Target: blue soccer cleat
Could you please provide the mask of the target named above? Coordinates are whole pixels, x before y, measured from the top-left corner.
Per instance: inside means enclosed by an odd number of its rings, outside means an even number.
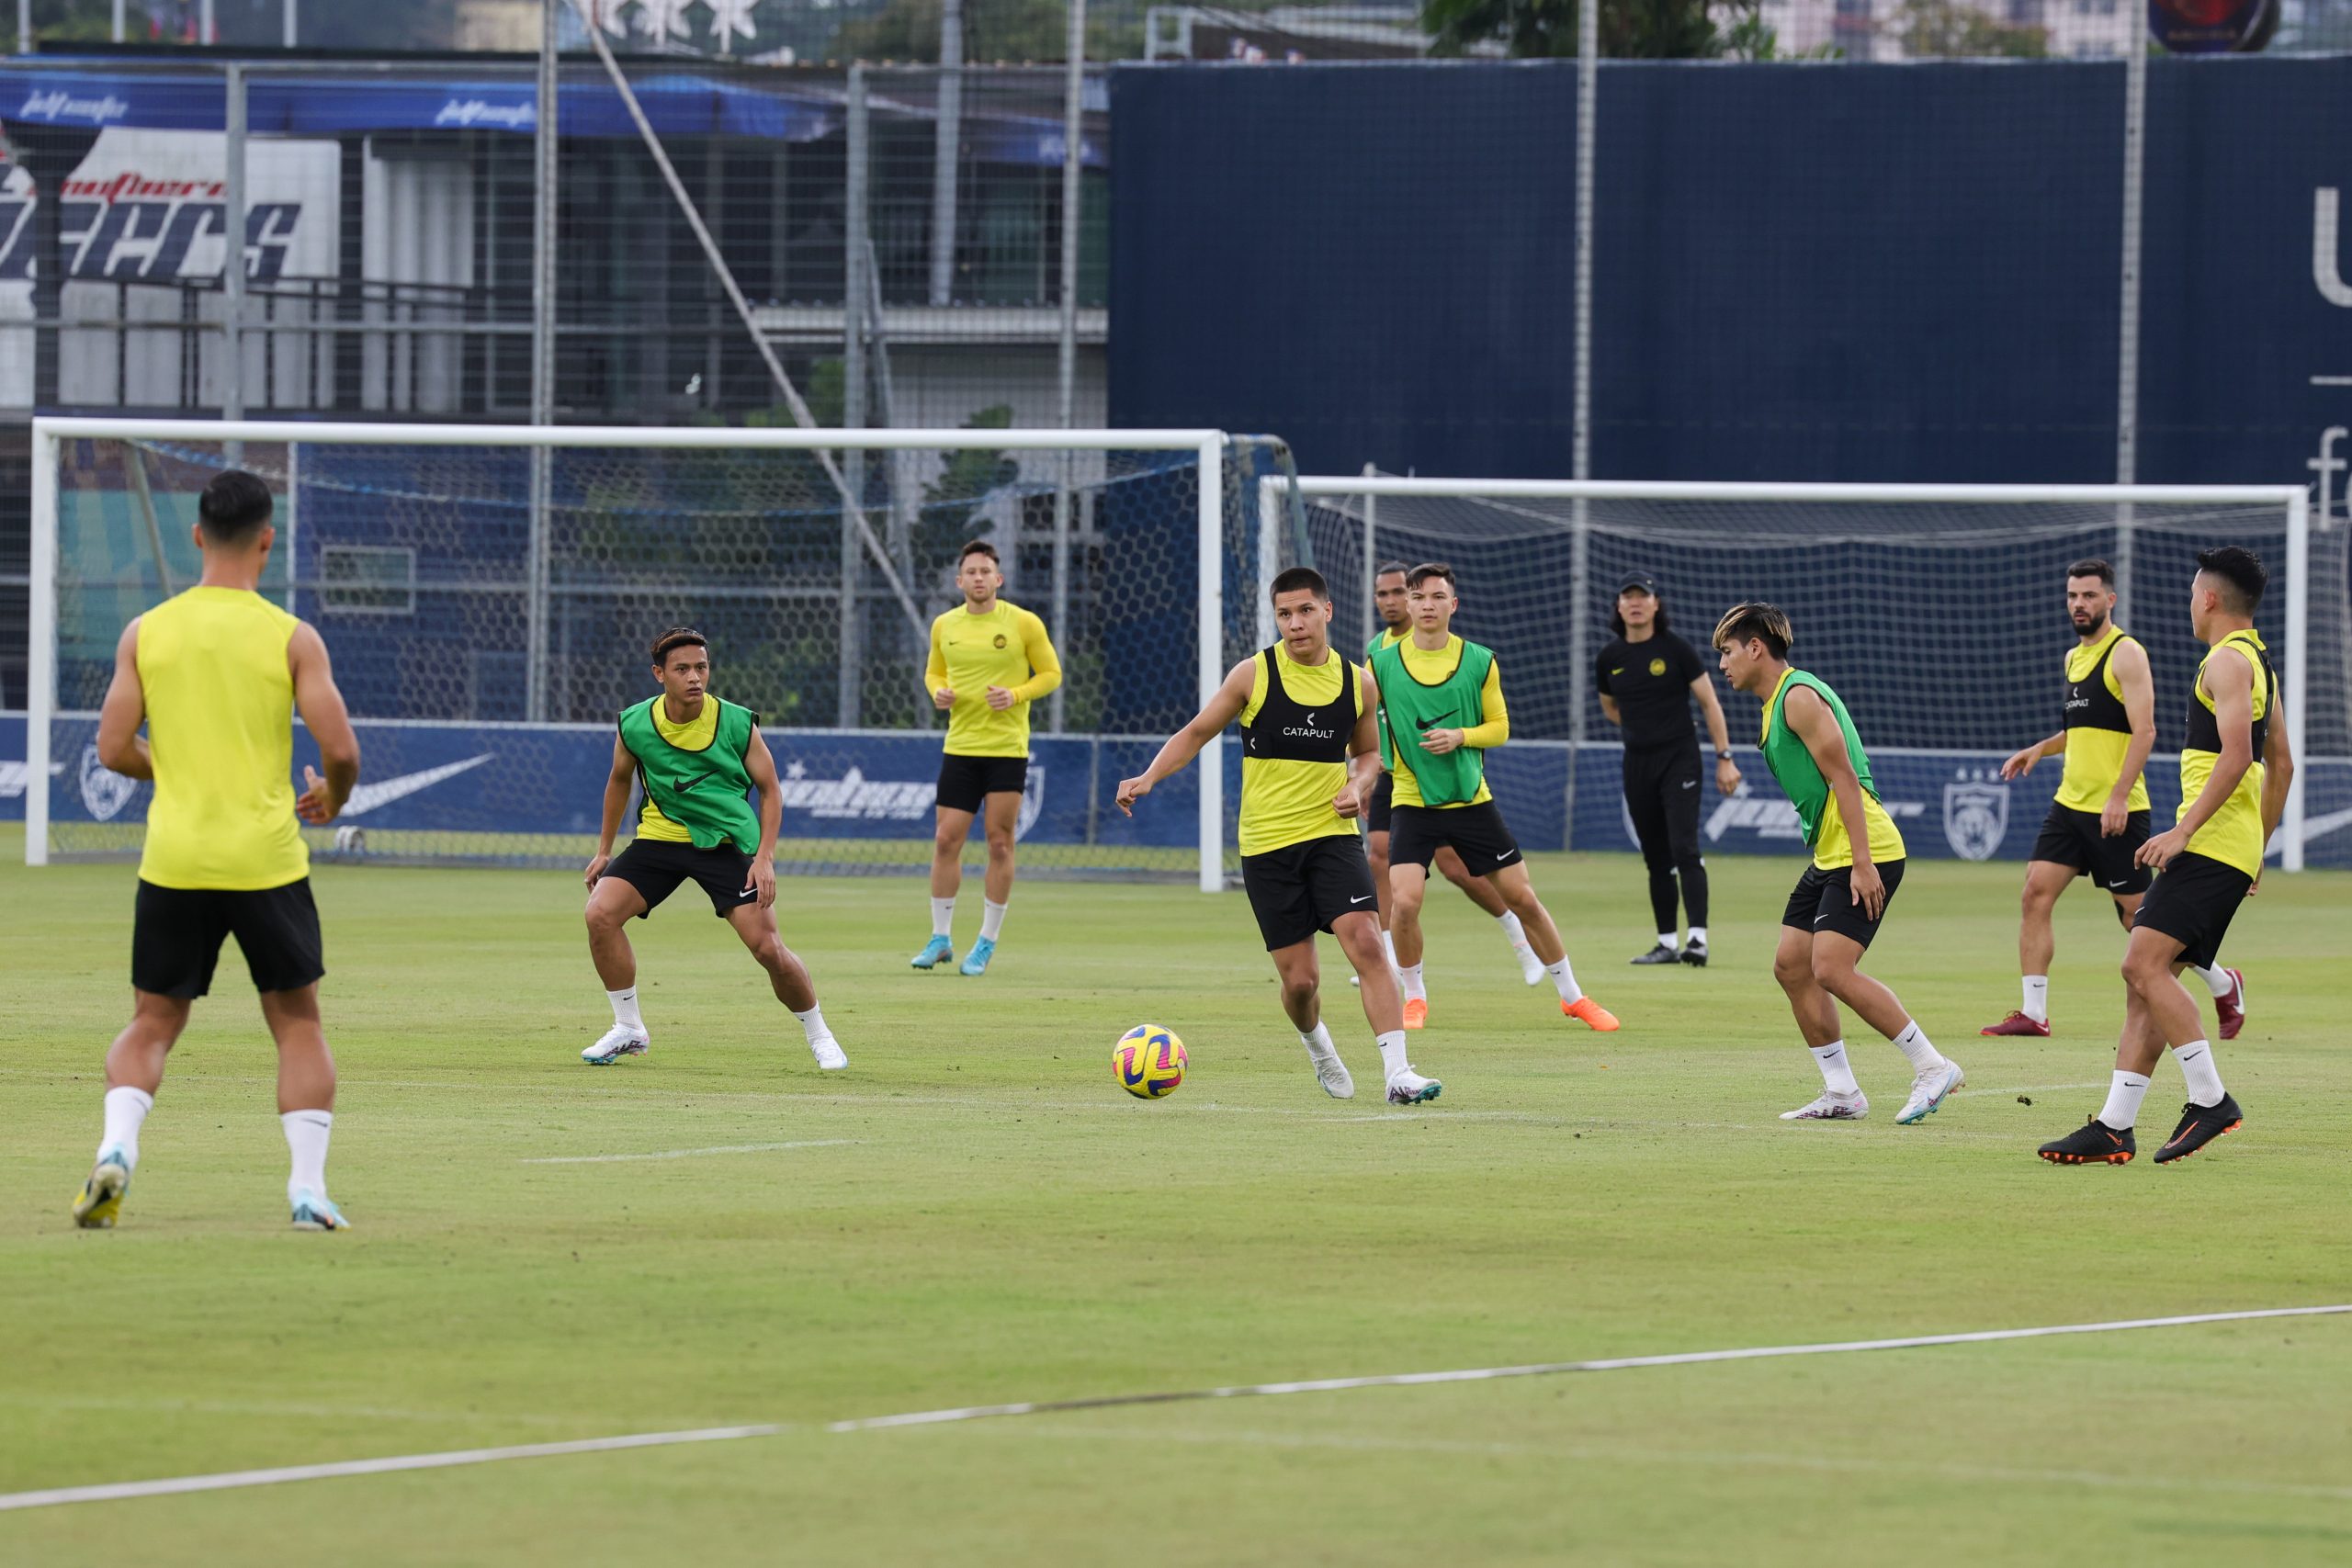
[[[911,967],[921,970],[929,970],[943,963],[951,961],[954,956],[952,940],[948,936],[933,934],[921,952],[910,960]]]
[[[984,975],[998,945],[994,940],[983,937],[978,939],[960,966],[960,974],[967,976],[978,976]]]
[[[293,1229],[316,1232],[346,1230],[352,1227],[335,1204],[326,1197],[305,1188],[292,1196],[291,1221]]]

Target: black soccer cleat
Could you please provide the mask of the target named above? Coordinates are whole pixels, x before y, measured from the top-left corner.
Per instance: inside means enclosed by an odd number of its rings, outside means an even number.
[[[2237,1130],[2243,1125],[2242,1111],[2233,1097],[2225,1093],[2222,1100],[2211,1107],[2202,1107],[2191,1102],[2185,1105],[2182,1119],[2172,1135],[2153,1156],[2154,1163],[2168,1163],[2188,1157],[2219,1137]]]
[[[2132,1129],[2111,1129],[2095,1117],[2087,1120],[2085,1126],[2064,1137],[2041,1145],[2037,1154],[2052,1164],[2079,1165],[2098,1163],[2119,1165],[2129,1163],[2136,1155],[2136,1141]]]
[[[1679,955],[1680,963],[1694,967],[1704,967],[1708,961],[1708,951],[1705,942],[1690,942],[1685,945]]]
[[[1679,961],[1679,954],[1671,945],[1660,943],[1629,961],[1633,965],[1672,965]]]

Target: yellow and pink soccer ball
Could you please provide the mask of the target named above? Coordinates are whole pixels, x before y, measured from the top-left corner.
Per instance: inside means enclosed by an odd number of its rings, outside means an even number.
[[[1167,1096],[1182,1085],[1188,1063],[1186,1049],[1181,1039],[1167,1028],[1146,1023],[1129,1031],[1114,1045],[1114,1067],[1121,1086],[1136,1098],[1151,1100]]]

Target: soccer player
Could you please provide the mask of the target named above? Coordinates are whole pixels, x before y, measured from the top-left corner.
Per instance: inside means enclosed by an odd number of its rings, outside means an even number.
[[[1381,942],[1370,868],[1355,825],[1379,765],[1374,689],[1366,671],[1336,655],[1330,645],[1331,596],[1326,581],[1311,568],[1295,567],[1276,575],[1270,589],[1282,640],[1234,667],[1199,715],[1166,742],[1141,775],[1121,781],[1114,799],[1123,813],[1196,757],[1207,741],[1238,719],[1244,736],[1238,835],[1244,888],[1282,984],[1282,1001],[1325,1091],[1334,1099],[1351,1099],[1355,1089],[1320,1011],[1316,932],[1332,933],[1357,973],[1363,1012],[1376,1037],[1390,1103],[1413,1104],[1438,1099],[1443,1085],[1415,1071],[1408,1061],[1396,977]]]
[[[961,857],[975,818],[984,813],[988,855],[981,934],[959,967],[965,976],[982,976],[996,951],[1015,874],[1015,832],[1029,761],[1029,705],[1059,686],[1062,671],[1041,618],[998,597],[1004,581],[994,546],[976,539],[961,551],[956,580],[966,602],[934,619],[924,685],[931,702],[950,716],[937,789],[934,840],[930,886],[933,935],[910,964],[926,971],[953,957],[952,921],[961,877]]]
[[[2154,683],[2145,649],[2111,622],[2117,598],[2113,570],[2105,559],[2086,558],[2069,567],[2066,582],[2068,614],[2079,642],[2065,659],[2062,731],[2009,757],[2001,767],[2004,779],[2024,779],[2042,757],[2063,753],[2065,759],[2059,790],[2032,851],[2024,885],[2019,943],[2023,1005],[1980,1032],[1996,1036],[2049,1036],[2048,969],[2055,948],[2051,914],[2059,897],[2077,875],[2088,875],[2111,895],[2119,919],[2127,931],[2150,885],[2150,874],[2134,857],[2151,832],[2150,804],[2143,772],[2155,738]],[[2234,1038],[2243,1023],[2244,983],[2239,972],[2209,965],[2198,972],[2216,998],[2222,1039]]]
[[[194,998],[208,994],[224,938],[235,936],[277,1048],[277,1108],[292,1161],[287,1190],[294,1228],[311,1232],[349,1228],[326,1190],[324,1168],[332,1128],[336,1070],[322,1026],[316,984],[324,973],[321,930],[297,819],[324,825],[339,815],[359,776],[359,749],[318,631],[261,597],[257,587],[275,542],[272,497],[260,478],[232,468],[205,485],[193,534],[203,561],[199,583],[130,621],[121,637],[96,739],[99,761],[116,773],[154,783],[138,877],[131,955],[134,1014],[107,1055],[104,1128],[94,1169],[71,1207],[75,1224],[89,1230],[113,1227],[139,1160],[141,1130],[162,1082],[166,1056],[187,1024]],[[292,787],[292,716],[297,707],[319,749],[325,774],[305,766],[306,789],[298,800]]]
[[[2182,801],[2175,826],[2141,844],[2134,859],[2159,873],[2134,919],[2121,971],[2127,987],[2126,1010],[2109,1093],[2101,1111],[2076,1132],[2040,1146],[2040,1156],[2057,1164],[2128,1163],[2137,1151],[2132,1129],[2156,1063],[2169,1043],[2187,1080],[2188,1098],[2174,1133],[2154,1156],[2156,1164],[2177,1161],[2243,1124],[2241,1109],[2223,1087],[2194,1000],[2177,977],[2185,966],[2212,966],[2230,922],[2261,875],[2265,849],[2283,812],[2294,772],[2278,679],[2252,618],[2267,586],[2267,570],[2248,549],[2227,547],[2199,552],[2189,609],[2193,634],[2209,647],[2194,682],[2180,762]]]
[[[583,873],[589,895],[584,913],[591,955],[613,1009],[614,1026],[581,1055],[592,1066],[646,1053],[650,1041],[639,1001],[635,954],[625,931],[628,919],[645,919],[685,880],[694,879],[768,975],[775,995],[794,1015],[820,1069],[843,1069],[848,1059],[823,1019],[807,967],[780,940],[776,922],[774,853],[782,809],[781,791],[772,754],[757,728],[758,714],[709,694],[711,664],[707,639],[691,627],[673,626],[654,638],[651,671],[662,692],[621,712],[604,798],[598,848]],[[642,795],[635,838],[616,859],[612,851],[634,783]],[[747,798],[755,788],[760,801],[755,814]]]
[[[1781,1114],[1783,1120],[1852,1120],[1868,1115],[1868,1104],[1846,1053],[1838,1004],[1842,1002],[1905,1053],[1915,1076],[1897,1123],[1914,1124],[1935,1111],[1965,1077],[1960,1066],[1940,1055],[1891,989],[1858,968],[1903,877],[1905,847],[1894,823],[1875,795],[1871,767],[1848,708],[1826,683],[1786,661],[1792,633],[1786,614],[1767,603],[1735,605],[1719,623],[1712,641],[1730,685],[1762,698],[1761,750],[1767,766],[1792,804],[1813,857],[1786,906],[1773,969],[1824,1080],[1824,1094],[1804,1107]]]
[[[1487,878],[1471,874],[1452,848],[1441,848],[1434,858],[1434,867],[1478,908],[1497,920],[1527,984],[1533,985],[1544,979],[1544,968],[1528,942],[1520,917],[1510,909]],[[1394,939],[1390,931],[1389,844],[1394,777],[1385,767],[1378,776],[1366,817],[1367,851],[1375,887],[1384,944],[1395,963]],[[1381,649],[1394,645],[1410,636],[1407,583],[1408,567],[1392,561],[1376,568],[1373,596],[1385,627],[1366,645],[1366,665]],[[1385,710],[1377,717],[1385,739],[1386,721]]]
[[[1693,648],[1670,631],[1668,616],[1648,572],[1634,572],[1623,579],[1611,618],[1613,638],[1599,652],[1594,673],[1603,716],[1623,730],[1623,789],[1628,813],[1645,859],[1657,941],[1630,963],[1638,965],[1707,964],[1708,882],[1700,843],[1701,773],[1697,730],[1691,720],[1690,698],[1697,697],[1716,754],[1715,782],[1724,795],[1736,795],[1742,777],[1731,757],[1727,727],[1712,678]],[[1689,915],[1688,937],[1678,950],[1678,900]]]
[[[1519,914],[1532,947],[1554,981],[1563,1011],[1600,1032],[1617,1031],[1620,1021],[1579,990],[1556,927],[1532,888],[1523,859],[1484,777],[1484,752],[1507,741],[1510,730],[1497,660],[1490,649],[1454,636],[1449,627],[1459,603],[1453,569],[1434,561],[1415,567],[1407,576],[1412,635],[1374,652],[1372,671],[1389,721],[1383,751],[1395,780],[1389,869],[1396,956],[1404,988],[1404,1027],[1423,1028],[1428,1019],[1419,919],[1430,865],[1440,847],[1451,847]]]

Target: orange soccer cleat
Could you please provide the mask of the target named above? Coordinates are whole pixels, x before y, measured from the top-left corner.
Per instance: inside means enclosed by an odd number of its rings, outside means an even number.
[[[1595,1032],[1616,1032],[1621,1028],[1620,1020],[1589,997],[1584,997],[1573,1003],[1563,1001],[1561,1005],[1563,1012],[1584,1022]]]
[[[1426,1026],[1428,1008],[1424,998],[1408,998],[1403,1004],[1403,1027],[1408,1030],[1419,1030]]]

